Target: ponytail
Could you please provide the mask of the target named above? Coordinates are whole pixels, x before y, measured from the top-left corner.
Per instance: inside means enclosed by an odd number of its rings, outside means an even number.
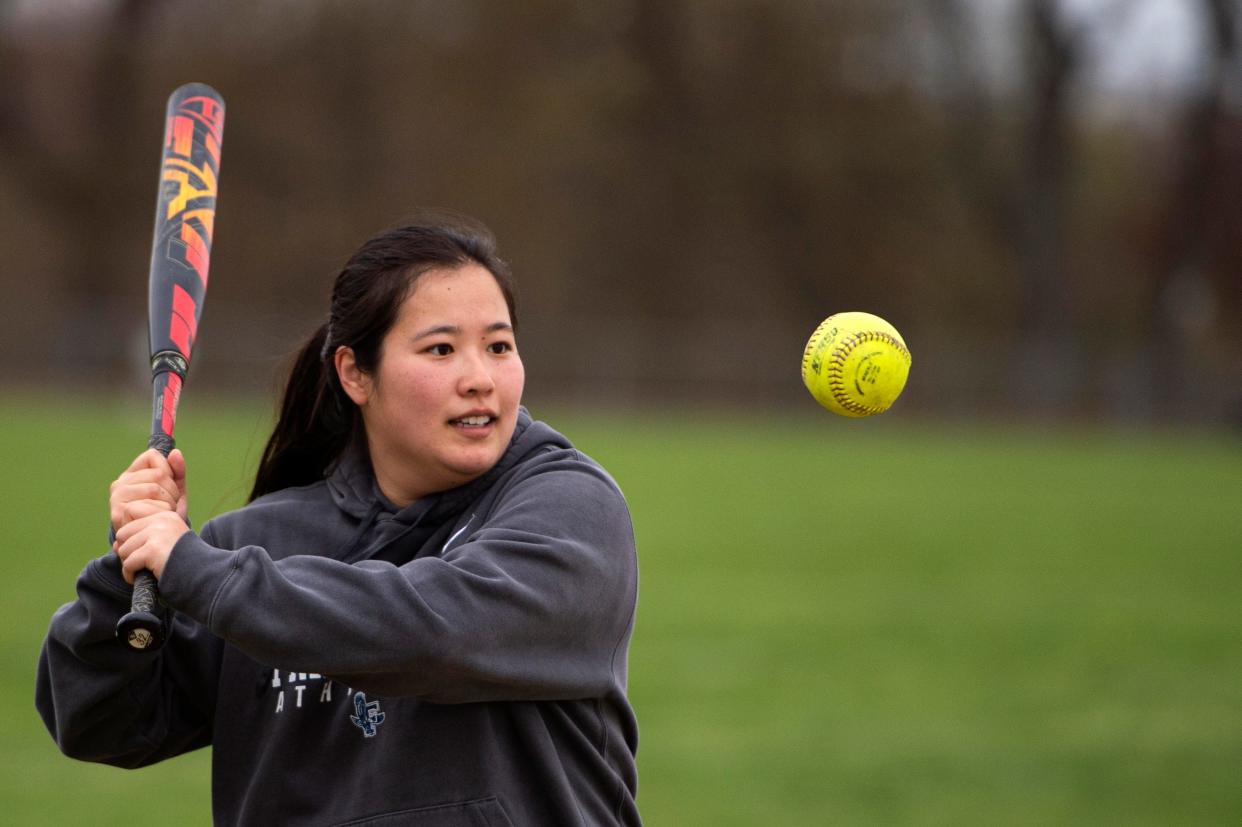
[[[278,421],[265,447],[255,478],[250,500],[283,488],[306,485],[323,479],[327,469],[343,452],[355,427],[357,416],[355,407],[341,389],[329,354],[324,353],[327,334],[327,324],[320,327],[303,346],[292,367],[282,400]]]

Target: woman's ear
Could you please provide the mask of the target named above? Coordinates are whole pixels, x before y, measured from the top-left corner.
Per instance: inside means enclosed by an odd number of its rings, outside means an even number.
[[[366,404],[372,392],[372,382],[370,376],[357,365],[353,349],[346,346],[339,346],[334,355],[334,366],[341,385],[345,392],[356,405],[361,406]]]

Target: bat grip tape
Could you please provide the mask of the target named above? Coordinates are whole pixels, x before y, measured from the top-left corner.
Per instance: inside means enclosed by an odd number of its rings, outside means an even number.
[[[154,651],[162,646],[166,636],[165,625],[158,606],[159,599],[156,579],[150,571],[142,570],[135,575],[130,612],[121,618],[116,627],[116,636],[134,651]],[[181,354],[165,351],[155,355],[152,360],[153,377],[162,373],[171,373],[183,377],[188,366]],[[175,446],[175,438],[154,425],[147,446],[157,450],[166,457]]]

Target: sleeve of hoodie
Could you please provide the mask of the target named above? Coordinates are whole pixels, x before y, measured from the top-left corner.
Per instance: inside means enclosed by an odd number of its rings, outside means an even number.
[[[61,751],[74,758],[130,768],[143,766],[210,744],[221,642],[192,620],[174,615],[166,645],[154,653],[135,652],[115,639],[116,622],[129,610],[131,589],[122,576],[119,558],[110,553],[87,564],[77,582],[77,600],[61,607],[53,616],[40,655],[36,680],[36,707]]]
[[[381,696],[415,696],[438,702],[591,698],[624,686],[626,649],[636,607],[637,567],[632,526],[623,496],[603,470],[568,451],[566,456],[538,464],[511,483],[482,523],[468,525],[466,540],[438,557],[420,557],[400,566],[378,560],[347,564],[323,556],[295,555],[275,561],[260,547],[246,546],[234,552],[218,549],[189,532],[175,545],[160,584],[165,599],[260,662],[320,673]]]

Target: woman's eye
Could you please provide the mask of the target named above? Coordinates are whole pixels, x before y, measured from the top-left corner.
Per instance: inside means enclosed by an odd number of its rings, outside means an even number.
[[[441,343],[430,346],[426,351],[438,356],[446,356],[452,354],[452,349],[451,345],[445,343]]]
[[[501,354],[509,352],[514,348],[511,343],[504,341],[492,342],[488,347],[489,351],[495,354]]]

